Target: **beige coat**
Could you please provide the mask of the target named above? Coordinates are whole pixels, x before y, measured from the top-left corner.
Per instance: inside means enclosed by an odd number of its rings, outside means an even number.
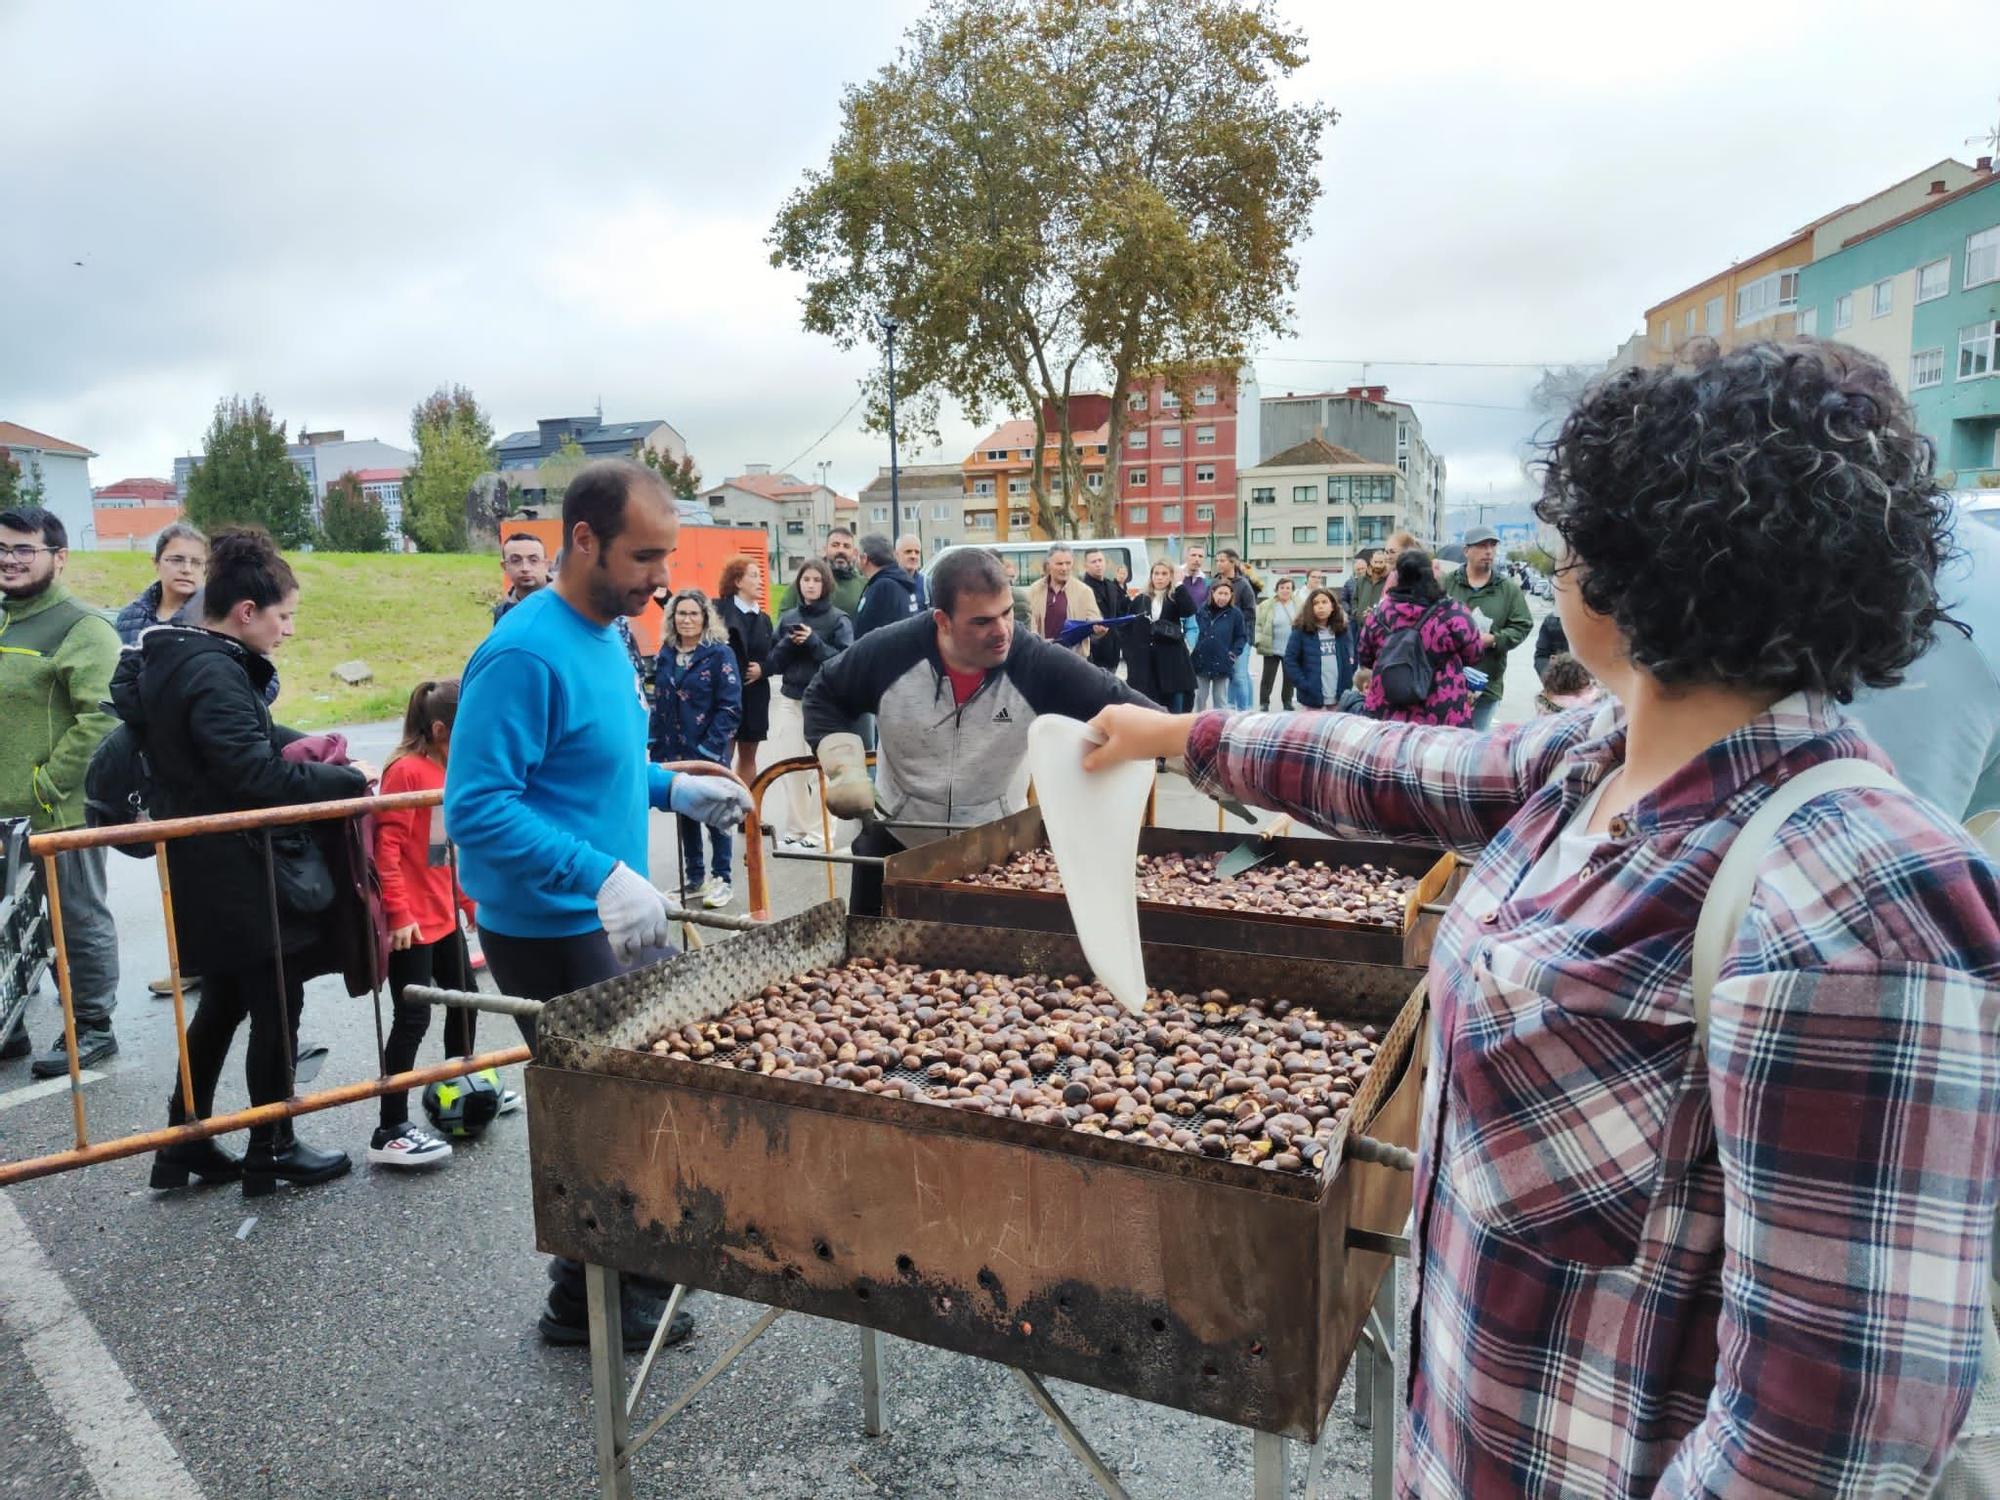
[[[1090,589],[1074,574],[1065,587],[1067,603],[1067,619],[1071,622],[1082,620],[1101,620],[1103,616]],[[1037,635],[1043,635],[1050,581],[1045,576],[1036,580],[1027,590],[1027,603],[1030,629]],[[1086,637],[1070,649],[1081,655],[1087,654],[1090,637]]]

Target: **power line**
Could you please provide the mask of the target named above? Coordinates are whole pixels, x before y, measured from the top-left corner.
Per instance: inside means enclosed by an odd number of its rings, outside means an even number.
[[[1335,365],[1382,366],[1396,368],[1543,369],[1571,364],[1598,363],[1602,361],[1566,360],[1529,362],[1525,361],[1483,361],[1403,360],[1286,356],[1257,356],[1254,363],[1286,363],[1316,365]]]
[[[796,464],[807,457],[831,436],[861,402],[866,393],[865,389],[857,393],[851,405],[816,439],[797,455],[780,467],[779,473],[789,473]]]

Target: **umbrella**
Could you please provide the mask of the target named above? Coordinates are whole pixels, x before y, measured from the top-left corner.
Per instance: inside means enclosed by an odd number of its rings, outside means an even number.
[[[1435,555],[1438,559],[1457,566],[1463,566],[1466,561],[1466,548],[1460,543],[1450,543],[1441,547]]]

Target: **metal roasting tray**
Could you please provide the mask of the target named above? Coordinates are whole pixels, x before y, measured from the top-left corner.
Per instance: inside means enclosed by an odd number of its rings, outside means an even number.
[[[1423,966],[1437,918],[1422,909],[1447,899],[1461,878],[1456,855],[1431,847],[1378,841],[1279,837],[1268,841],[1279,860],[1373,865],[1418,878],[1418,886],[1404,901],[1401,930],[1298,914],[1233,911],[1218,907],[1141,900],[1138,904],[1142,940],[1310,958]],[[1034,806],[888,858],[884,871],[883,903],[885,916],[1067,933],[1075,931],[1063,894],[969,884],[970,877],[1020,852],[1048,847],[1041,808]],[[1228,852],[1252,835],[1239,831],[1222,833],[1149,826],[1140,831],[1140,853],[1206,854]]]
[[[711,1016],[793,974],[855,956],[1001,973],[1088,973],[1075,940],[1067,935],[849,916],[831,901],[762,929],[550,1002],[527,1083],[537,1243],[550,1253],[839,1320],[1309,1442],[1330,1406],[1389,1260],[1346,1245],[1348,1226],[1396,1234],[1411,1203],[1409,1174],[1348,1158],[1337,1136],[1320,1175],[1277,1172],[1046,1126],[672,1059],[640,1049],[666,1029]],[[1394,966],[1308,960],[1152,944],[1145,953],[1154,985],[1323,1005],[1332,1019],[1384,1028],[1347,1122],[1395,1145],[1415,1144],[1424,1002],[1416,972]]]

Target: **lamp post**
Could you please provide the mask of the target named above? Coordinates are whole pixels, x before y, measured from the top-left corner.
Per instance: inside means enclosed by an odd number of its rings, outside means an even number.
[[[899,474],[896,417],[896,391],[894,361],[894,337],[900,323],[893,316],[878,313],[877,320],[886,337],[891,493],[891,529],[893,533],[901,524],[899,497]]]

